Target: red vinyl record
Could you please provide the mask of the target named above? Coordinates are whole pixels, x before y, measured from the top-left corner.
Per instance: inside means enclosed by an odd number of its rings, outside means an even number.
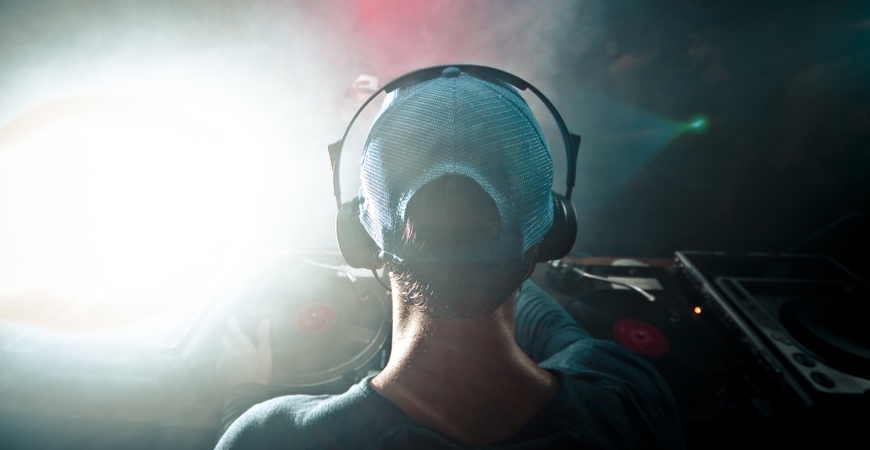
[[[335,325],[337,312],[334,306],[324,303],[319,303],[306,304],[294,313],[292,321],[294,330],[302,334],[313,335],[327,331]]]
[[[617,342],[636,353],[646,357],[656,357],[666,355],[670,349],[670,341],[666,335],[660,329],[649,323],[641,320],[633,319],[621,319],[616,322],[613,327],[613,333]]]

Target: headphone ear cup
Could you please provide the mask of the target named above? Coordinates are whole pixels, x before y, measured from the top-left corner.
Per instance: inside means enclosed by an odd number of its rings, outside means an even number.
[[[365,229],[360,220],[360,199],[357,197],[352,200],[343,204],[339,209],[336,218],[335,232],[340,251],[346,263],[354,268],[377,269],[383,267],[383,262],[379,256],[380,249]]]
[[[572,203],[561,194],[553,192],[554,221],[553,225],[549,231],[544,237],[539,245],[537,262],[545,262],[560,259],[568,255],[573,248],[577,234],[577,222],[576,211]]]

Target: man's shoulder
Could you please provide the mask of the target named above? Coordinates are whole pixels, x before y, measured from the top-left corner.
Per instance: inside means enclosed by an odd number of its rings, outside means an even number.
[[[341,436],[365,427],[365,417],[381,408],[379,399],[373,396],[371,389],[363,389],[358,385],[341,394],[333,395],[290,395],[274,398],[255,405],[248,410],[233,423],[223,437],[217,448],[222,449],[277,448],[292,442],[295,447],[305,448],[344,447],[338,440]]]
[[[560,393],[547,410],[549,422],[566,421],[566,428],[573,430],[576,435],[601,440],[594,443],[593,448],[616,447],[634,448],[648,439],[648,448],[684,448],[679,412],[669,387],[666,382],[650,363],[616,343],[604,340],[590,339],[573,343],[540,365],[559,376],[561,384]],[[631,430],[631,432],[608,432],[608,430]]]

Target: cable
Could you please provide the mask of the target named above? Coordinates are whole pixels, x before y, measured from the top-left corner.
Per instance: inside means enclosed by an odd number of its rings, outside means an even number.
[[[356,282],[357,278],[350,272],[350,270],[344,267],[321,263],[313,261],[305,257],[301,257],[302,260],[307,263],[312,265],[335,270],[344,273],[348,277],[351,282]],[[376,281],[389,293],[391,293],[390,287],[382,281],[376,270],[372,268],[371,272]]]
[[[383,282],[377,273],[376,269],[371,269],[373,276],[384,289],[389,293],[391,293],[391,291],[390,287]]]
[[[356,282],[357,278],[347,269],[343,267],[320,263],[311,260],[305,257],[300,257],[300,259],[307,263],[312,265],[321,267],[331,269],[344,273],[348,278],[352,282]]]
[[[562,261],[560,260],[555,260],[550,263],[553,268],[560,269],[568,268],[575,273],[584,277],[622,286],[634,290],[642,295],[651,302],[655,302],[655,297],[639,287],[631,284],[613,280],[608,278],[590,274],[574,266],[570,266]]]

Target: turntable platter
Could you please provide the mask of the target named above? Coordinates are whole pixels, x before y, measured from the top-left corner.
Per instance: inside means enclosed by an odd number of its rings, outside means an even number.
[[[359,376],[359,371],[369,365],[385,346],[390,327],[389,303],[386,293],[369,289],[364,280],[349,277],[341,271],[297,261],[285,261],[253,280],[239,304],[246,310],[240,321],[243,329],[254,330],[261,319],[270,318],[272,323],[273,376],[272,384],[299,392],[312,393],[330,393],[334,390],[342,391]]]
[[[857,375],[870,375],[870,335],[866,334],[867,321],[870,317],[870,306],[852,299],[802,299],[789,302],[781,307],[781,318],[785,327],[797,340],[820,360],[844,371]]]

